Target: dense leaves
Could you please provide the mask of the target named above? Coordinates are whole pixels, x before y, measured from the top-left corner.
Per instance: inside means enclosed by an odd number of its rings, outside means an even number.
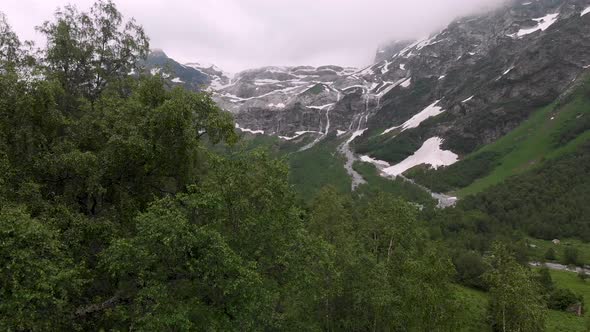
[[[555,160],[547,161],[546,165],[527,173],[509,179],[500,185],[495,186],[477,196],[466,199],[464,203],[465,209],[479,209],[506,225],[524,230],[532,236],[549,240],[561,237],[578,237],[585,240],[590,239],[590,225],[587,218],[590,214],[590,206],[586,203],[590,193],[590,144],[584,144],[574,153],[566,155]]]
[[[73,316],[72,310],[81,287],[85,284],[81,273],[67,253],[64,245],[60,242],[58,232],[53,228],[29,216],[22,207],[4,207],[0,212],[0,318],[0,327],[4,330],[59,330],[71,325]]]
[[[509,252],[506,246],[499,244],[495,244],[490,259],[491,271],[485,275],[490,285],[490,302],[489,313],[492,326],[495,331],[544,331],[544,305],[537,283],[531,272],[516,262]]]

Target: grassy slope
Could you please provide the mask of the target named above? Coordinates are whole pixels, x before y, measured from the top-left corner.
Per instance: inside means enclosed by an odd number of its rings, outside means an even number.
[[[327,185],[331,185],[335,187],[343,193],[350,192],[351,188],[351,180],[344,167],[344,160],[342,155],[337,152],[337,148],[340,143],[340,141],[334,137],[329,137],[308,150],[289,154],[287,158],[289,162],[291,170],[291,183],[293,183],[297,191],[307,200],[313,197],[319,189]]]
[[[486,293],[460,286],[457,286],[456,296],[465,303],[466,309],[463,313],[465,319],[470,323],[462,331],[488,331],[490,330],[486,323],[486,313],[488,297]],[[570,313],[552,310],[548,310],[546,320],[546,331],[551,332],[563,331],[574,332],[581,332],[586,331],[586,320],[590,318],[590,311],[587,310],[584,317],[578,317]],[[557,287],[567,288],[584,297],[587,306],[590,302],[590,281],[585,282],[579,279],[575,273],[559,271],[550,271],[553,280]]]
[[[586,326],[586,320],[590,318],[590,311],[586,310],[584,317],[577,317],[571,314],[563,312],[550,310],[548,314],[547,321],[547,331],[569,331],[573,332],[580,331],[587,331]],[[585,282],[578,278],[577,274],[569,272],[557,271],[551,271],[552,278],[557,287],[566,288],[572,290],[574,293],[583,295],[586,307],[590,304],[590,282]]]
[[[590,140],[590,78],[584,78],[578,86],[569,94],[561,99],[535,112],[518,127],[502,138],[470,154],[458,163],[435,171],[417,167],[407,172],[407,176],[432,189],[439,192],[452,192],[456,195],[463,197],[480,192],[493,185],[501,182],[510,176],[519,174],[542,164],[545,160],[555,158],[573,151],[582,143]]]
[[[529,247],[528,249],[529,257],[534,260],[539,261],[545,261],[544,256],[548,249],[551,248],[555,249],[557,263],[564,263],[564,250],[568,247],[573,247],[578,250],[580,263],[586,265],[590,265],[590,243],[585,242],[575,239],[560,239],[561,243],[558,245],[553,244],[552,241],[529,238],[527,240],[529,244],[533,244],[535,247]],[[590,297],[588,299],[590,302]]]
[[[346,138],[339,138],[334,135],[329,136],[306,151],[298,151],[301,147],[313,140],[313,136],[307,137],[298,142],[287,142],[274,137],[259,135],[252,135],[244,134],[237,146],[231,148],[223,147],[213,147],[217,151],[223,153],[227,151],[247,151],[257,149],[267,150],[272,156],[285,159],[290,167],[290,180],[303,200],[307,201],[313,198],[320,188],[330,185],[345,193],[351,193],[351,180],[344,167],[345,159],[338,151],[338,147]],[[402,181],[393,181],[380,177],[374,166],[366,163],[355,163],[355,169],[367,180],[368,184],[358,188],[358,193],[365,193],[372,190],[380,190],[398,195],[409,201],[418,203],[427,206],[433,206],[434,202],[430,195],[415,185]]]
[[[590,139],[590,132],[586,131],[575,139],[562,146],[556,147],[554,143],[555,137],[567,127],[568,123],[572,123],[580,113],[590,117],[590,100],[584,96],[578,96],[570,103],[559,109],[557,113],[552,112],[554,105],[547,106],[536,113],[516,129],[496,142],[486,146],[474,154],[493,151],[502,155],[498,166],[493,169],[491,173],[477,180],[470,185],[458,191],[459,197],[480,192],[485,189],[504,180],[509,176],[524,172],[541,163],[546,158],[553,158],[572,151],[581,143]]]
[[[461,329],[462,332],[480,331],[485,332],[492,331],[487,324],[486,319],[488,300],[487,294],[481,291],[476,290],[461,286],[456,286],[456,297],[463,303],[465,308],[461,314],[463,319],[461,319],[468,324]]]

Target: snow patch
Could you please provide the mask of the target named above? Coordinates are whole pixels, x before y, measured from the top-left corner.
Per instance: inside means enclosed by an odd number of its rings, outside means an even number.
[[[337,130],[337,137],[339,137],[347,133],[347,131]]]
[[[386,74],[389,70],[389,65],[390,67],[391,62],[390,62],[386,60],[385,59],[385,64],[383,65],[381,69],[381,73],[382,75]]]
[[[307,108],[313,109],[322,110],[328,107],[330,107],[334,105],[335,105],[335,103],[331,103],[329,104],[318,106],[307,106]]]
[[[425,108],[424,110],[417,114],[401,125],[390,128],[384,131],[381,135],[386,134],[396,129],[401,128],[401,132],[411,128],[415,128],[419,126],[422,122],[431,117],[436,116],[444,112],[441,106],[436,106],[440,100],[438,100],[433,103]]]
[[[416,151],[415,153],[396,165],[384,169],[383,172],[391,176],[397,176],[402,174],[409,169],[419,165],[426,164],[436,169],[440,166],[446,166],[451,165],[458,161],[458,155],[450,151],[443,150],[439,147],[443,144],[443,139],[438,137],[432,137],[424,142],[421,148]]]
[[[278,103],[276,104],[272,103],[267,105],[269,106],[267,107],[275,108],[279,108],[281,109],[286,107],[287,106],[283,103]]]
[[[360,157],[360,160],[364,162],[370,163],[379,166],[390,167],[390,165],[388,162],[379,160],[372,158],[369,156],[368,156],[365,155]]]
[[[472,96],[462,101],[462,103],[465,103],[473,99],[474,97],[474,95],[472,95]]]
[[[365,75],[375,75],[374,70],[372,65],[364,69],[357,73],[364,76]]]
[[[184,83],[184,81],[183,81],[178,77],[176,77],[171,80],[171,81],[175,83]]]
[[[419,50],[427,46],[436,44],[437,43],[441,41],[436,41],[437,37],[438,39],[439,34],[437,34],[427,39],[421,41],[416,45],[416,49]]]
[[[354,86],[349,86],[345,88],[341,89],[344,91],[355,88],[360,88],[364,90],[366,89],[366,86],[362,85],[352,85]]]
[[[440,80],[441,80],[445,78],[446,76],[447,75],[442,75],[437,79]]]
[[[557,21],[559,13],[549,14],[543,17],[537,18],[532,19],[537,22],[537,26],[530,28],[520,29],[517,33],[508,35],[508,36],[513,37],[521,37],[535,32],[540,30],[544,31],[547,29]]]
[[[406,68],[405,64],[400,64],[399,67],[401,70],[405,70]]]
[[[589,13],[590,13],[590,6],[586,8],[581,12],[580,16],[583,16]]]
[[[353,133],[351,137],[347,140],[346,144],[350,144],[353,141],[358,137],[359,137],[364,134],[365,131],[369,129],[368,128],[364,128],[366,129],[357,130]]]
[[[248,132],[254,134],[264,134],[264,131],[262,130],[254,130],[246,128],[241,128],[237,122],[235,125],[235,128],[243,132]]]
[[[284,136],[279,136],[280,139],[287,140],[292,140],[301,136],[305,134],[310,133],[322,134],[322,133],[315,131],[297,131],[294,136],[290,137]]]
[[[411,84],[411,77],[401,83],[400,86],[405,87],[403,88],[408,88]]]

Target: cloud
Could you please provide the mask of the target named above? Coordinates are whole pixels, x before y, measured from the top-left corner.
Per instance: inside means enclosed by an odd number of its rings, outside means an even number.
[[[379,44],[394,39],[419,38],[442,28],[454,18],[490,9],[499,4],[504,0],[210,0],[188,1],[162,0],[118,0],[117,5],[126,17],[133,17],[144,26],[151,39],[152,46],[164,49],[168,55],[183,62],[209,62],[231,71],[268,65],[335,64],[359,67],[370,63]],[[2,9],[17,32],[25,39],[41,39],[33,33],[33,27],[50,18],[56,7],[66,3],[58,0],[9,0]],[[81,0],[70,2],[82,9],[88,8],[93,0]]]

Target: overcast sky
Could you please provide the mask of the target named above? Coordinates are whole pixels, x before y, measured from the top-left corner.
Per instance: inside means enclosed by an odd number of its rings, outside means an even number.
[[[151,40],[151,48],[162,48],[171,57],[181,62],[199,62],[214,63],[226,70],[234,72],[244,69],[270,65],[312,65],[333,64],[360,67],[371,63],[377,46],[387,40],[421,37],[442,28],[454,18],[497,6],[502,0],[195,0],[191,1],[169,0],[116,0],[119,10],[127,17],[134,17],[143,25]],[[71,3],[86,11],[95,0],[3,0],[0,10],[5,12],[11,25],[21,38],[39,41],[39,37],[33,27],[50,18],[57,7]]]

